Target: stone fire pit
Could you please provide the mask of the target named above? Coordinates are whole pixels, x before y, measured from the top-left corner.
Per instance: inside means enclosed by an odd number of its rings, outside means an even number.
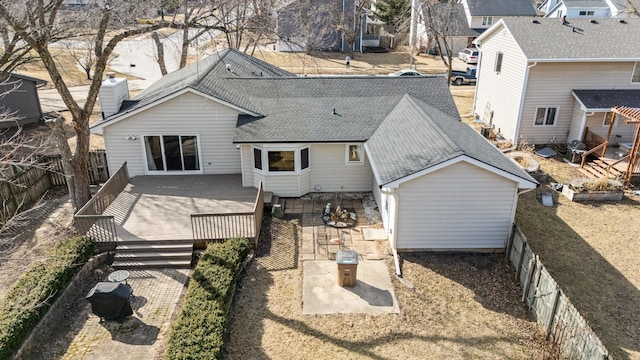
[[[338,205],[333,212],[331,208],[331,203],[327,203],[322,218],[326,225],[331,226],[337,228],[347,228],[355,226],[357,219],[355,212],[344,209],[339,206]]]

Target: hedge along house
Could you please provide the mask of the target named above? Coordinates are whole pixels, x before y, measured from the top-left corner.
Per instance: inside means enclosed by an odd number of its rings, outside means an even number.
[[[384,224],[394,250],[503,249],[513,222],[518,192],[536,188],[536,182],[472,129],[461,122],[444,76],[408,78],[394,77],[298,77],[232,49],[228,49],[166,76],[131,100],[123,100],[114,114],[105,113],[105,118],[92,126],[92,132],[103,134],[110,167],[116,168],[126,161],[130,176],[185,174],[242,174],[243,187],[257,187],[261,182],[265,190],[286,197],[296,197],[315,192],[348,192],[373,191],[384,218]],[[107,79],[101,91],[101,99],[127,98],[109,93],[119,88],[116,79]]]

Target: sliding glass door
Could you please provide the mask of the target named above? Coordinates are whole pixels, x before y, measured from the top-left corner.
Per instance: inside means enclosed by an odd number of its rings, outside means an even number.
[[[160,136],[144,136],[147,167],[148,172],[198,172],[200,168],[198,145],[197,136],[171,135],[162,135]]]

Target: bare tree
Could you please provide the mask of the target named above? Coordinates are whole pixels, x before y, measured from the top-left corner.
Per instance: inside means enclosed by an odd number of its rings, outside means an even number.
[[[75,60],[78,65],[86,74],[87,80],[91,80],[91,74],[92,70],[96,63],[95,51],[93,51],[94,43],[91,39],[83,39],[70,42],[66,42],[65,46],[67,51],[71,57]]]
[[[15,32],[12,32],[5,22],[0,19],[0,38],[2,42],[1,46],[3,51],[0,55],[0,74],[9,72],[22,65],[38,60],[38,58],[31,53],[31,47],[23,41],[20,38]]]
[[[142,5],[158,8],[154,2],[139,2],[131,0],[109,0],[97,1],[93,4],[84,8],[81,12],[61,9],[63,0],[0,0],[0,19],[8,25],[10,29],[38,54],[50,76],[53,84],[61,96],[72,118],[72,124],[77,140],[75,149],[70,150],[71,159],[63,159],[71,165],[74,181],[74,206],[77,210],[90,199],[90,184],[88,171],[89,149],[89,120],[95,106],[99,90],[106,67],[115,47],[120,41],[133,36],[152,32],[164,27],[183,28],[186,24],[158,20],[153,26],[131,26],[131,19],[140,11]],[[51,43],[62,38],[72,39],[80,28],[85,33],[91,32],[95,59],[93,70],[94,75],[89,86],[89,90],[82,106],[73,97],[61,74],[61,69],[50,49]],[[69,146],[61,143],[60,147]]]
[[[367,6],[370,3],[366,0],[353,0],[352,4],[348,1],[344,2],[345,7],[333,11],[340,11],[337,15],[338,20],[337,29],[341,34],[343,38],[347,43],[349,56],[353,57],[354,46],[362,30],[363,17],[367,15]]]
[[[421,16],[428,34],[430,45],[436,49],[445,65],[447,66],[449,79],[452,71],[452,59],[453,57],[451,39],[454,30],[455,22],[455,15],[457,10],[455,1],[422,0],[421,6],[422,10]]]

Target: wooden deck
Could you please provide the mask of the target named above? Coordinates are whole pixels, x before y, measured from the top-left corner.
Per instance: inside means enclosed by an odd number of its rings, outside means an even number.
[[[130,182],[110,206],[106,210],[103,214],[114,216],[118,240],[193,240],[191,213],[232,213],[253,212],[258,189],[242,187],[241,175],[175,175],[173,176],[139,176],[132,178]]]

